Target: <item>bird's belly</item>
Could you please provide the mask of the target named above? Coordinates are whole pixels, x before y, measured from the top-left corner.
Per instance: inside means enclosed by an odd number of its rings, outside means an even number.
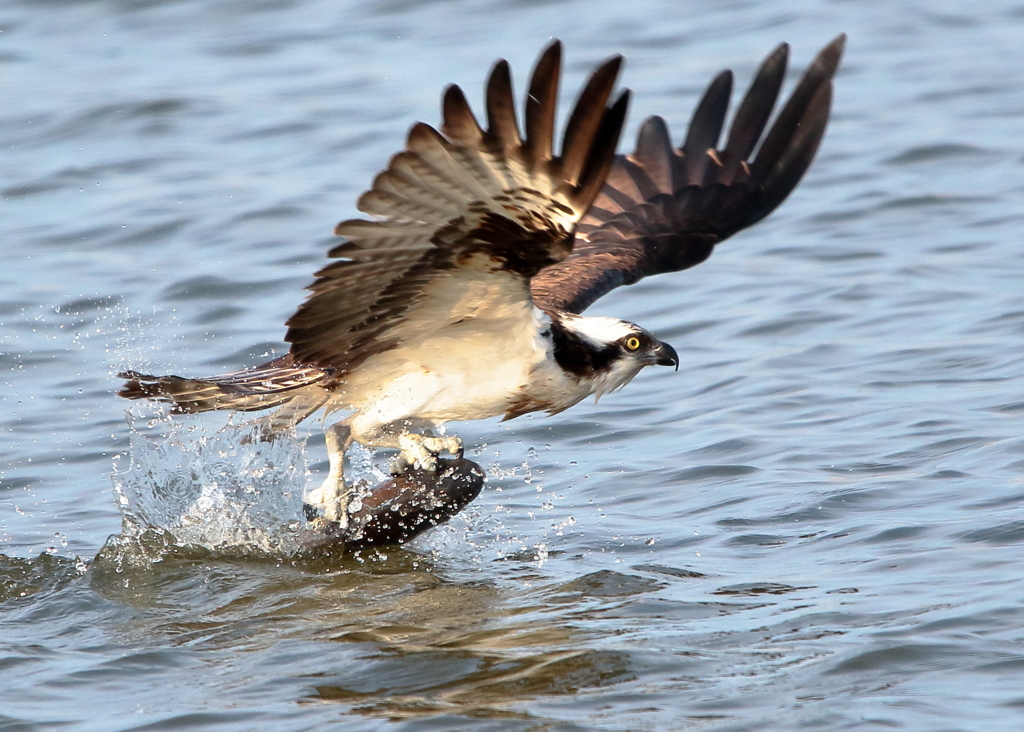
[[[529,381],[534,366],[545,357],[545,352],[535,339],[517,338],[511,332],[506,338],[437,338],[413,348],[401,348],[372,357],[346,379],[345,388],[351,407],[364,418],[382,425],[398,420],[415,418],[440,423],[451,420],[474,420],[504,414],[517,395]]]

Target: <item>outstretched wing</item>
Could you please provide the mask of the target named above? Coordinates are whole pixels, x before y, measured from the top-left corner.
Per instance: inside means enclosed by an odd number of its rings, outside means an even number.
[[[524,311],[530,304],[529,279],[545,267],[563,259],[571,249],[575,227],[597,196],[612,164],[628,101],[628,91],[608,103],[622,59],[616,56],[598,68],[584,88],[567,123],[560,155],[554,154],[554,127],[562,48],[557,40],[542,53],[534,70],[525,107],[525,138],[519,132],[508,62],[501,60],[494,66],[486,91],[488,129],[481,129],[459,87],[451,85],[444,95],[441,133],[421,122],[410,130],[405,151],[398,153],[358,202],[358,208],[375,219],[342,221],[334,231],[348,240],[328,253],[339,260],[319,270],[309,297],[287,323],[292,356],[297,364],[318,367],[339,375],[352,370],[370,356],[465,320],[491,317],[520,305]]]
[[[717,243],[768,215],[789,195],[809,167],[825,131],[832,101],[832,83],[846,39],[842,34],[818,53],[752,158],[777,100],[786,69],[789,46],[783,43],[764,61],[734,117],[724,149],[717,149],[731,94],[732,73],[725,70],[712,81],[695,111],[684,143],[674,150],[665,121],[653,116],[642,125],[633,155],[618,156],[603,189],[580,224],[571,256],[541,272],[530,284],[536,305],[546,310],[580,313],[610,290],[653,274],[682,270],[704,261]]]

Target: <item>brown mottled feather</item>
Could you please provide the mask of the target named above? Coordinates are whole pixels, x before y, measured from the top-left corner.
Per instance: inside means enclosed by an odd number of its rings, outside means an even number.
[[[605,107],[610,96],[623,61],[622,56],[614,56],[597,69],[581,93],[567,124],[563,142],[562,157],[567,181],[574,184],[582,178],[587,167],[593,160],[590,154],[591,140],[606,117],[598,111]]]
[[[259,366],[207,379],[192,379],[176,376],[157,376],[131,371],[119,372],[118,377],[127,380],[117,395],[130,399],[153,399],[174,403],[173,412],[178,413],[202,412],[217,409],[230,409],[236,411],[257,411],[281,405],[291,400],[298,390],[314,385],[324,379],[326,374],[320,369],[297,366],[290,355],[285,355]]]
[[[722,72],[712,81],[695,112],[684,144],[673,150],[664,120],[654,116],[641,127],[634,154],[617,157],[599,196],[579,227],[571,256],[543,271],[530,282],[533,299],[544,310],[580,313],[608,291],[653,274],[676,271],[698,264],[709,256],[715,244],[764,218],[788,196],[810,165],[824,133],[831,105],[832,83],[846,40],[841,34],[817,55],[766,135],[765,130],[780,90],[788,53],[786,44],[776,49],[762,65],[733,120],[724,149],[717,148],[726,115],[732,83],[731,72]]]
[[[489,124],[487,134],[490,139],[499,142],[506,152],[520,148],[521,138],[516,117],[514,96],[509,63],[503,59],[496,63],[488,80],[486,95],[486,107]]]
[[[452,84],[444,92],[442,114],[444,121],[444,132],[455,142],[471,146],[478,147],[483,139],[483,131],[475,117],[460,87]]]
[[[741,163],[748,159],[761,137],[777,101],[788,63],[789,46],[783,42],[763,62],[742,101],[733,119],[725,148],[717,156],[722,163],[721,170],[711,169],[709,183],[731,184],[741,169]]]
[[[534,71],[525,104],[526,141],[523,147],[523,153],[528,169],[537,170],[539,165],[552,159],[555,121],[557,104],[558,82],[560,76],[562,47],[560,43],[552,43],[542,52]]]
[[[339,260],[318,271],[310,296],[287,323],[291,354],[297,363],[329,370],[328,387],[371,356],[402,344],[417,309],[436,306],[440,291],[433,283],[450,279],[449,291],[459,291],[481,277],[494,286],[505,288],[506,296],[529,302],[529,278],[568,255],[576,225],[597,195],[614,158],[628,99],[625,94],[608,106],[620,60],[601,65],[584,89],[567,125],[562,157],[553,154],[555,109],[561,64],[561,43],[555,42],[545,49],[535,67],[525,108],[525,140],[517,121],[509,65],[503,60],[495,65],[486,87],[487,131],[483,131],[459,88],[451,85],[444,94],[442,131],[421,123],[411,128],[405,150],[395,156],[358,202],[359,209],[374,216],[376,221],[351,220],[340,223],[334,231],[349,240],[329,253]],[[453,304],[446,317],[452,323],[465,315]],[[473,317],[487,317],[476,304]],[[433,329],[443,328],[446,322],[431,322]]]
[[[713,162],[710,156],[705,154],[707,150],[717,148],[726,117],[733,84],[733,73],[729,70],[725,70],[716,76],[710,84],[694,112],[687,134],[681,149],[683,155],[672,158],[679,163],[677,167],[682,168],[682,175],[676,176],[680,185],[698,185],[703,181],[705,166]]]

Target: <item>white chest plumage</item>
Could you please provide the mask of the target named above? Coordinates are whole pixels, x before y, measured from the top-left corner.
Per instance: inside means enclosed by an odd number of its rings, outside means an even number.
[[[530,304],[505,310],[502,317],[468,318],[452,323],[432,335],[414,339],[400,347],[374,357],[346,377],[344,388],[335,393],[334,406],[354,411],[350,422],[355,436],[371,435],[392,424],[400,430],[414,423],[441,424],[448,421],[482,419],[500,415],[515,416],[535,411],[559,412],[596,393],[600,395],[629,383],[642,366],[632,359],[621,360],[605,371],[585,376],[564,371],[555,358],[550,317]],[[612,319],[572,317],[573,326],[589,336],[618,336],[625,325]]]
[[[548,316],[530,304],[524,302],[520,307],[510,309],[502,317],[468,318],[450,324],[427,337],[415,338],[393,350],[374,356],[345,378],[345,384],[336,401],[337,406],[355,411],[353,422],[356,432],[375,429],[400,420],[414,420],[440,424],[447,421],[481,419],[506,413],[510,405],[532,381],[537,370],[544,371],[548,362],[557,369],[551,358]]]

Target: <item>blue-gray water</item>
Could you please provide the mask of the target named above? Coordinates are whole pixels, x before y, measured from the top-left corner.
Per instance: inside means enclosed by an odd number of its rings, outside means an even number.
[[[0,730],[742,730],[1009,730],[1024,727],[1024,42],[1024,4],[1018,2],[590,2],[213,0],[10,1],[0,9]],[[385,558],[294,562],[254,534],[225,553],[116,540],[92,561],[122,520],[110,478],[132,435],[112,374],[122,366],[201,375],[224,371],[282,350],[283,327],[329,244],[332,223],[355,214],[353,203],[417,119],[436,123],[440,89],[456,80],[476,103],[492,59],[509,57],[521,84],[540,48],[554,35],[566,41],[569,94],[598,60],[621,51],[634,97],[629,137],[646,114],[663,114],[679,138],[706,80],[729,65],[743,87],[760,59],[782,40],[792,43],[795,72],[841,30],[850,35],[828,135],[809,175],[776,215],[725,244],[700,267],[615,292],[593,309],[641,323],[678,347],[681,370],[648,370],[623,391],[555,417],[455,425],[492,476],[479,500],[452,524]],[[198,479],[241,471],[221,419],[183,426],[176,448],[136,441],[151,476],[188,467]],[[271,478],[302,485],[302,443],[296,441]],[[322,439],[314,428],[304,451],[313,479],[324,466]],[[144,479],[118,463],[121,495]],[[268,499],[256,523],[289,503]]]

